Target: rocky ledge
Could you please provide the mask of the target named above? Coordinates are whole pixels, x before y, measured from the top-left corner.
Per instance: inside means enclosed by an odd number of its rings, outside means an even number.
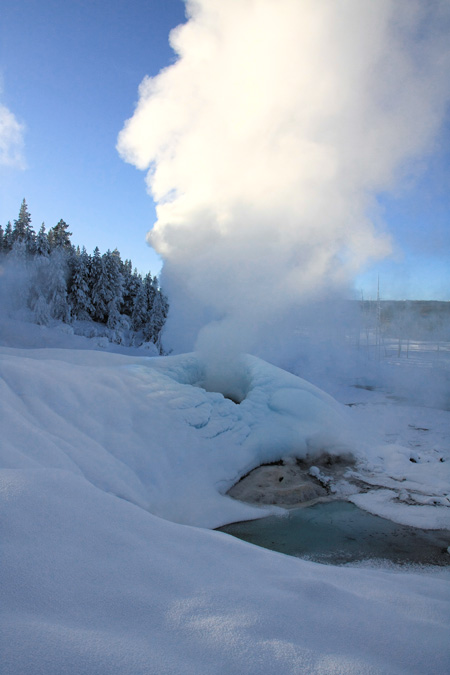
[[[359,491],[349,481],[354,463],[354,459],[350,456],[333,456],[326,453],[312,460],[293,458],[289,458],[273,464],[265,464],[254,469],[240,479],[227,493],[231,497],[247,503],[293,507],[323,499],[351,494]]]

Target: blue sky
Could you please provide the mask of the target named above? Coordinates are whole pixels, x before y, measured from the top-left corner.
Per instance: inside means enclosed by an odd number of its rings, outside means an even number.
[[[168,42],[169,30],[186,19],[182,0],[113,1],[95,0],[3,0],[0,21],[0,100],[25,127],[24,142],[25,169],[0,166],[0,223],[16,218],[23,196],[27,199],[35,230],[44,222],[49,229],[62,217],[71,226],[73,244],[85,245],[90,252],[97,244],[102,252],[116,247],[143,272],[159,270],[159,260],[145,242],[145,236],[155,220],[153,203],[146,191],[144,174],[122,160],[116,150],[117,136],[127,118],[131,117],[138,97],[138,86],[145,75],[155,75],[175,59]],[[444,299],[450,301],[450,126],[448,122],[437,142],[434,151],[413,168],[414,173],[395,194],[380,196],[381,214],[395,243],[395,256],[360,274],[354,287],[368,297],[375,296],[378,274],[383,297]]]
[[[392,193],[377,196],[381,214],[392,237],[394,249],[391,257],[380,262],[360,275],[355,282],[355,287],[362,290],[367,297],[376,295],[377,279],[380,278],[380,294],[387,299],[431,299],[450,300],[450,120],[449,115],[433,148],[428,156],[417,162],[411,168],[411,176],[402,180]]]
[[[185,20],[184,5],[180,0],[125,1],[71,0],[3,0],[0,21],[1,39],[0,70],[3,93],[1,100],[25,127],[25,170],[1,167],[0,223],[16,218],[23,196],[27,199],[35,230],[44,222],[49,229],[62,218],[71,225],[73,243],[83,245],[91,252],[97,244],[102,252],[117,247],[124,258],[130,258],[141,271],[156,271],[159,263],[145,241],[145,236],[154,220],[153,202],[146,192],[144,174],[122,161],[115,148],[118,134],[125,120],[132,115],[140,82],[146,74],[153,75],[173,60],[174,55],[168,43],[169,29]]]

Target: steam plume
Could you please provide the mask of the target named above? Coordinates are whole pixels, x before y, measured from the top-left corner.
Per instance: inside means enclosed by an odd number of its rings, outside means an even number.
[[[172,309],[166,332],[167,345],[181,351],[197,346],[227,343],[233,350],[254,350],[283,326],[305,299],[318,298],[346,285],[367,259],[383,257],[390,252],[389,236],[376,230],[368,214],[375,212],[374,195],[393,186],[409,161],[429,150],[435,138],[449,97],[449,3],[430,0],[187,0],[188,22],[171,32],[170,41],[179,59],[154,78],[145,78],[140,87],[138,106],[119,136],[118,148],[124,159],[147,171],[147,184],[157,204],[157,222],[147,238],[164,259],[163,284],[170,297]]]

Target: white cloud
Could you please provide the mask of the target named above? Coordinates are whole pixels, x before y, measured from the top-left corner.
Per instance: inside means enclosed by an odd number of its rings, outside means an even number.
[[[384,257],[390,250],[390,238],[377,231],[367,215],[377,191],[389,189],[407,162],[429,149],[439,127],[449,95],[450,52],[447,39],[450,14],[447,2],[417,0],[230,0],[188,0],[188,22],[171,33],[171,43],[180,58],[154,78],[146,78],[141,85],[138,107],[119,136],[118,148],[124,159],[148,171],[148,184],[157,205],[157,221],[148,239],[165,260],[163,278],[173,306],[167,337],[177,349],[191,348],[201,327],[213,320],[205,332],[215,341],[226,324],[225,338],[248,350],[278,328],[302,301],[344,285],[368,258]]]
[[[23,138],[24,130],[24,126],[18,122],[13,113],[4,105],[0,104],[0,165],[17,168],[25,168],[25,162],[23,152],[24,142]]]

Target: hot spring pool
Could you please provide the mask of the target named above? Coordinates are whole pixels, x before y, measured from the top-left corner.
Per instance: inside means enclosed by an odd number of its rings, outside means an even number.
[[[384,560],[399,564],[450,565],[450,555],[447,551],[450,541],[450,531],[428,531],[397,524],[383,518],[372,515],[345,501],[332,501],[291,510],[287,516],[280,517],[272,516],[257,520],[234,523],[217,529],[246,541],[272,550],[322,563],[333,564],[353,563],[368,560]]]

